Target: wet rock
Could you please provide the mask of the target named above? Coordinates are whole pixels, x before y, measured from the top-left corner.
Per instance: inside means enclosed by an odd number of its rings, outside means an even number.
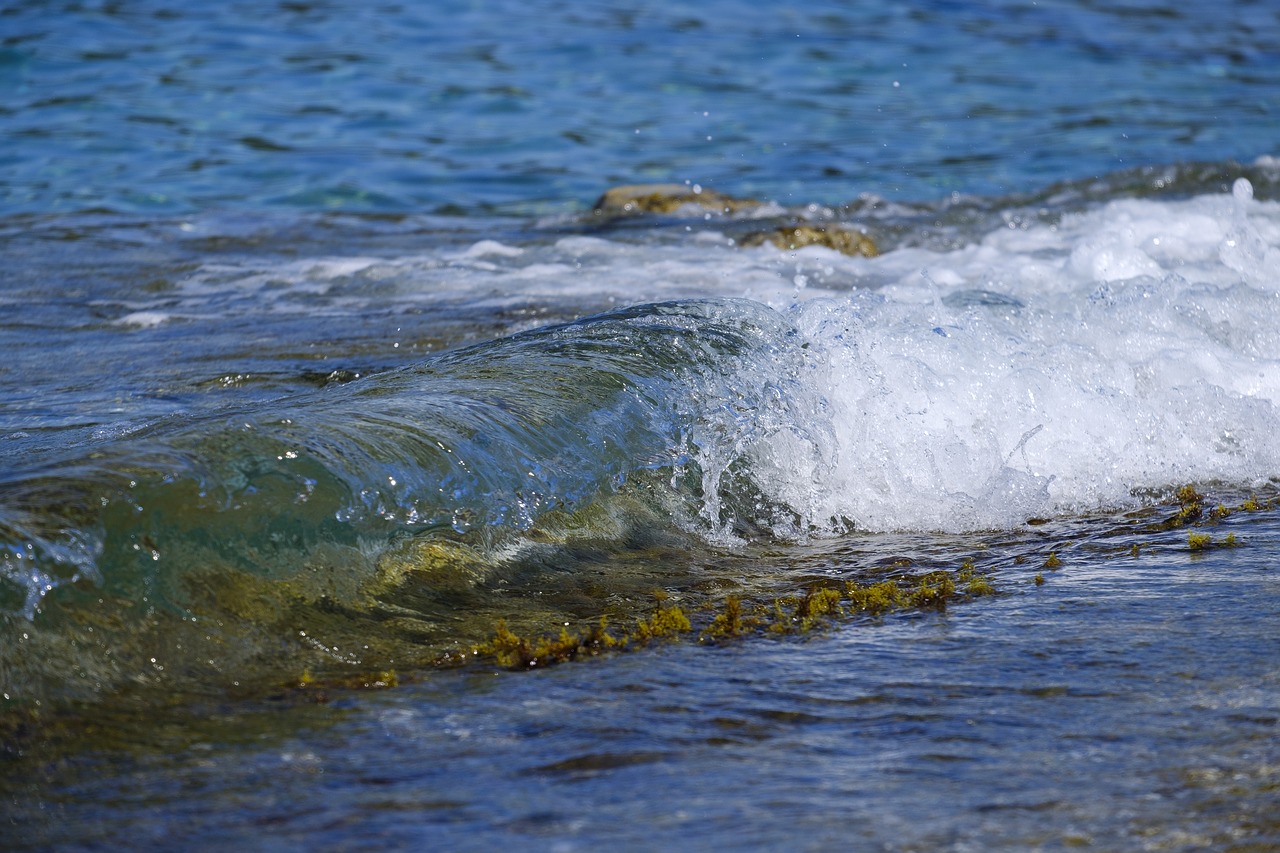
[[[822,246],[851,256],[874,257],[878,254],[878,249],[870,237],[854,229],[831,224],[825,225],[802,224],[781,227],[768,231],[751,233],[739,239],[739,244],[747,247],[763,245],[766,241],[783,250],[793,250],[811,246]]]
[[[621,217],[648,214],[674,214],[687,207],[724,214],[751,211],[755,217],[782,212],[781,208],[766,205],[758,200],[733,197],[698,185],[670,184],[619,185],[606,191],[595,203],[594,212],[596,216]],[[803,222],[749,233],[736,239],[737,245],[749,247],[770,243],[782,250],[793,250],[811,246],[821,246],[855,257],[875,257],[879,252],[872,238],[853,228],[832,223],[816,224]]]
[[[738,199],[697,185],[667,184],[620,185],[607,190],[595,203],[594,210],[597,215],[615,216],[650,213],[667,214],[689,205],[723,213],[731,213],[747,208],[760,206],[761,202],[751,199]]]

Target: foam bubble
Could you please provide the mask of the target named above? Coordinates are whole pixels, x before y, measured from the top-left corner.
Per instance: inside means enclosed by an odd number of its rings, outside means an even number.
[[[821,348],[826,367],[822,379],[834,431],[831,474],[822,482],[776,481],[770,487],[815,520],[844,516],[867,528],[954,529],[1008,526],[1033,515],[1132,504],[1134,491],[1218,478],[1244,485],[1280,474],[1280,450],[1272,438],[1280,427],[1280,266],[1249,267],[1246,274],[1220,257],[1219,244],[1241,226],[1229,198],[1213,197],[1178,203],[1120,201],[1059,223],[991,234],[980,243],[943,254],[906,250],[869,262],[892,285],[797,306],[793,312],[802,331]],[[1280,206],[1252,204],[1249,220],[1267,258],[1275,252]],[[950,298],[980,288],[1005,299]]]
[[[145,310],[132,312],[119,318],[115,322],[119,325],[143,328],[152,328],[163,324],[172,319],[172,315],[166,312]]]
[[[1237,179],[1234,183],[1232,192],[1234,197],[1237,201],[1244,202],[1253,200],[1253,189],[1252,185],[1247,179],[1242,177]]]
[[[525,251],[519,247],[506,245],[497,241],[487,239],[479,241],[461,253],[460,257],[471,258],[489,256],[518,257]]]

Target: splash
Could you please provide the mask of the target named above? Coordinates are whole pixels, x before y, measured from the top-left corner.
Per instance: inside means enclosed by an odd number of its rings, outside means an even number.
[[[194,681],[243,669],[260,675],[317,654],[328,660],[403,659],[405,644],[460,635],[462,621],[485,622],[506,589],[547,583],[625,553],[651,568],[608,579],[612,589],[652,574],[654,547],[686,555],[885,531],[927,533],[1017,529],[1031,520],[1134,508],[1172,496],[1181,484],[1221,481],[1246,490],[1280,477],[1280,361],[1280,204],[1255,200],[1246,181],[1230,193],[1176,201],[1116,200],[1076,212],[1017,219],[959,244],[902,245],[875,258],[848,257],[817,246],[790,251],[736,245],[731,223],[710,223],[688,239],[639,242],[570,235],[519,248],[492,241],[450,255],[454,302],[528,301],[540,293],[626,294],[643,304],[526,331],[278,400],[100,430],[58,450],[50,445],[0,476],[0,600],[7,643],[0,668],[28,685],[42,679],[62,691],[70,672],[92,684],[117,685],[152,677],[155,643],[181,637],[183,670]],[[432,292],[439,264],[379,261],[377,280],[393,268],[400,294]],[[370,275],[366,261],[306,266],[304,289],[320,274],[344,277],[344,299],[368,298],[350,276]],[[200,299],[219,299],[208,269],[186,283]],[[278,270],[271,299],[289,296],[289,267]],[[218,269],[235,290],[240,272]],[[291,652],[270,654],[287,637]]]
[[[172,420],[30,472],[11,472],[4,484],[2,575],[28,620],[53,588],[90,579],[114,589],[119,578],[171,580],[199,552],[214,551],[220,561],[246,573],[270,576],[291,573],[316,544],[390,543],[402,536],[436,535],[491,551],[553,512],[574,512],[623,489],[651,494],[677,526],[698,527],[709,537],[732,541],[737,520],[734,479],[761,439],[779,436],[813,456],[826,444],[821,405],[803,386],[807,360],[796,332],[775,312],[755,303],[723,300],[636,307],[459,351],[282,405],[188,421]]]

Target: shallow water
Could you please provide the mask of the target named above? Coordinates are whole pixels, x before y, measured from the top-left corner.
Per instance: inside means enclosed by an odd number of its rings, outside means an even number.
[[[331,692],[319,705],[286,696],[116,717],[99,732],[71,736],[85,748],[13,761],[6,786],[16,836],[38,844],[129,843],[142,849],[270,843],[283,847],[438,847],[478,851],[512,843],[536,849],[649,848],[690,843],[748,849],[1266,849],[1280,841],[1274,810],[1277,781],[1277,574],[1269,554],[1279,532],[1274,513],[1232,515],[1213,530],[1216,540],[1235,532],[1243,547],[1189,553],[1184,532],[1089,539],[1100,523],[1046,531],[1062,547],[1063,566],[1055,571],[1009,564],[1015,546],[973,550],[981,564],[995,563],[1002,593],[948,609],[855,620],[799,638],[675,644],[526,674],[478,668],[436,674],[382,693]],[[891,551],[883,541],[838,563],[847,572]]]
[[[1276,431],[1280,428],[1280,168],[1274,148],[1280,15],[1266,3],[1195,6],[1029,3],[595,6],[497,3],[363,7],[323,3],[176,10],[159,4],[20,4],[0,11],[0,253],[0,810],[13,848],[181,847],[696,847],[838,849],[1269,849],[1277,845]],[[595,201],[612,185],[660,181],[687,195],[644,214]],[[856,610],[854,589],[888,583],[900,597],[883,613]],[[815,230],[878,250],[852,255],[799,242]],[[675,638],[645,639],[678,612],[692,623]],[[583,643],[555,646],[562,626]]]

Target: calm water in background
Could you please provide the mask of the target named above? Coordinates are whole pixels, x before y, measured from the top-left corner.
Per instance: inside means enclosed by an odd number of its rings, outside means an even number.
[[[160,4],[8,4],[4,14],[4,200],[7,211],[42,216],[96,209],[151,217],[233,210],[537,213],[580,209],[610,184],[687,180],[794,204],[846,202],[865,192],[930,201],[953,191],[988,195],[1028,190],[1136,166],[1252,158],[1273,153],[1276,87],[1275,8],[1266,2],[1189,6],[1136,3],[819,3],[802,6],[551,3],[463,3],[218,5],[199,10]]]
[[[1177,485],[1195,482],[1215,504],[1274,497],[1280,237],[1276,140],[1280,122],[1280,11],[1274,4],[962,3],[646,6],[498,2],[382,5],[8,4],[0,12],[0,605],[4,705],[6,722],[1,815],[13,847],[433,847],[844,849],[1271,849],[1280,844],[1280,622],[1276,509],[1236,513],[1203,531],[1245,545],[1191,553],[1186,529],[1156,530]],[[1003,594],[933,611],[849,620],[804,639],[675,644],[535,673],[425,669],[442,649],[467,649],[503,617],[533,629],[645,611],[654,586],[692,607],[722,591],[789,592],[819,579],[879,579],[898,563],[951,568],[973,558]],[[601,221],[591,205],[609,185],[658,181],[703,185],[763,202],[739,217],[686,209],[671,216]],[[803,217],[865,228],[885,253],[875,261],[735,245],[745,233]],[[406,684],[384,692],[332,690],[325,704],[282,698],[276,686],[310,666],[362,672],[392,665]],[[1032,583],[1050,551],[1065,565]]]

